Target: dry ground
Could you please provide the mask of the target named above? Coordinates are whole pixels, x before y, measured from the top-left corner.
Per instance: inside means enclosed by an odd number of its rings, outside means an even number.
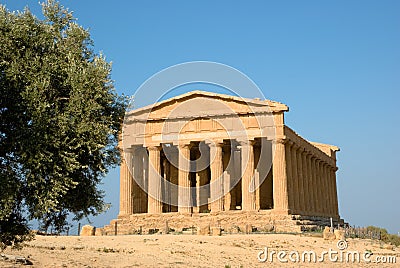
[[[297,250],[301,256],[302,252],[313,250],[319,255],[324,251],[332,250],[339,251],[335,241],[326,241],[319,237],[284,234],[238,234],[236,235],[212,236],[186,235],[138,235],[93,237],[61,236],[57,237],[47,236],[38,236],[20,251],[8,249],[2,253],[28,257],[34,265],[26,267],[233,267],[353,267],[400,267],[400,248],[391,248],[377,241],[370,240],[348,239],[348,247],[345,251],[358,251],[362,254],[367,250],[373,253],[370,260],[374,260],[379,255],[396,257],[396,264],[373,263],[367,264],[362,261],[355,264],[330,262],[325,254],[325,261],[315,263],[293,262],[289,260],[288,256],[283,256],[289,263],[280,263],[275,254],[272,262],[259,262],[257,256],[260,251],[266,247],[270,250],[291,252]],[[23,267],[10,262],[0,261],[0,267]],[[292,255],[293,259],[297,255]]]

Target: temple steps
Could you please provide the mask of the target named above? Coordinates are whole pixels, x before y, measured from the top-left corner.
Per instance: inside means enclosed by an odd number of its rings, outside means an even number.
[[[226,211],[218,213],[199,213],[187,214],[178,213],[146,214],[137,214],[120,216],[102,228],[97,228],[96,235],[121,235],[140,234],[163,233],[173,232],[184,233],[189,233],[196,229],[206,226],[213,227],[220,227],[226,233],[234,233],[241,232],[246,233],[259,232],[297,233],[321,230],[322,226],[330,226],[330,218],[321,216],[287,215],[276,215],[268,211],[249,212],[235,211]],[[341,225],[345,225],[344,220],[335,218],[333,221],[334,226]]]

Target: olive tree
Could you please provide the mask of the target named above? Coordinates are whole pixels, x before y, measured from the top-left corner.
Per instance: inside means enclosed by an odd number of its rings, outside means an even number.
[[[104,193],[97,188],[108,169],[118,164],[120,160],[117,145],[119,132],[127,101],[124,96],[118,96],[110,77],[111,67],[103,55],[95,54],[89,32],[77,24],[71,12],[55,1],[50,0],[42,4],[44,19],[40,20],[26,8],[21,12],[12,12],[0,5],[0,247],[14,246],[30,238],[28,220],[38,219],[44,228],[52,226],[58,231],[62,231],[67,224],[67,215],[72,214],[78,219],[100,213],[105,205],[103,199]]]

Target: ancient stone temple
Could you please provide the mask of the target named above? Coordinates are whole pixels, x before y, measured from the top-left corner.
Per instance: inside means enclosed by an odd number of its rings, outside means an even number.
[[[144,233],[156,230],[180,230],[191,227],[216,226],[227,232],[234,230],[246,232],[257,230],[293,231],[298,232],[318,226],[328,224],[332,218],[335,224],[344,222],[339,218],[336,179],[336,152],[340,150],[336,146],[308,141],[286,125],[284,120],[288,107],[281,103],[268,100],[250,99],[201,91],[194,91],[129,112],[126,116],[120,145],[123,152],[123,160],[120,173],[120,210],[118,218],[101,230],[105,234],[113,233],[115,222],[118,222],[118,234]]]

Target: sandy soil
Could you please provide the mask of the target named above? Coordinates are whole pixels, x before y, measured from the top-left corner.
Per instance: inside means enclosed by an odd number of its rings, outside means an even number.
[[[58,237],[38,236],[20,251],[8,249],[2,253],[27,257],[34,265],[29,267],[227,267],[343,267],[400,267],[400,248],[392,248],[378,241],[354,239],[348,239],[347,248],[343,250],[344,254],[343,261],[332,262],[326,253],[323,262],[309,263],[306,256],[306,262],[302,262],[302,252],[311,250],[315,251],[319,259],[323,251],[339,251],[336,241],[326,241],[319,237],[282,234],[238,234],[236,235],[212,236],[184,235],[145,235],[94,237],[60,236]],[[285,251],[286,255],[281,257],[289,261],[282,264],[274,253],[272,261],[260,262],[257,254],[267,246],[269,257],[272,251]],[[365,250],[374,253],[369,257],[371,261],[376,261],[378,256],[395,256],[397,263],[371,263],[367,264],[362,260]],[[348,251],[360,251],[361,261],[357,263],[346,263],[345,256]],[[0,261],[0,267],[23,267],[8,261]],[[299,251],[299,261],[295,263],[296,255],[293,251]],[[332,253],[333,260],[341,255]],[[262,259],[264,254],[259,255]]]

